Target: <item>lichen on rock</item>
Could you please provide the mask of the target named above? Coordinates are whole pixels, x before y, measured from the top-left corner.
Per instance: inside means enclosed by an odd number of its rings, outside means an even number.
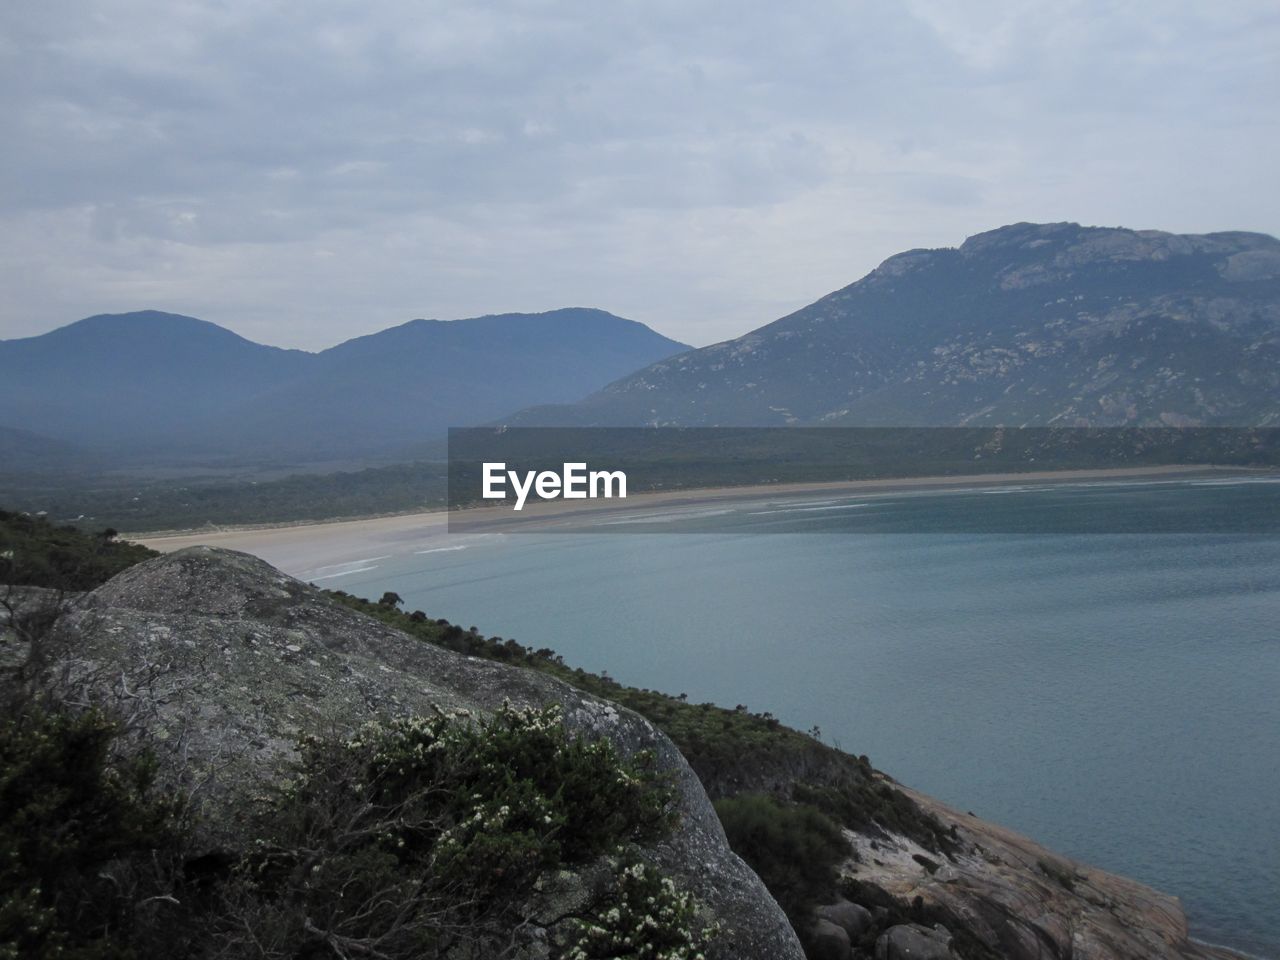
[[[192,798],[208,851],[234,851],[248,831],[255,799],[293,773],[302,736],[349,736],[368,723],[465,709],[485,716],[508,704],[520,709],[560,705],[567,729],[588,738],[607,738],[623,758],[649,751],[674,785],[678,825],[668,837],[644,846],[643,855],[706,908],[719,929],[709,957],[799,960],[803,955],[787,920],[753,872],[730,851],[716,815],[697,778],[673,744],[641,716],[544,675],[456,654],[421,642],[327,599],[322,593],[245,554],[197,546],[139,564],[75,601],[57,622],[51,644],[63,653],[55,669],[95,700],[123,702],[159,756],[163,777]]]

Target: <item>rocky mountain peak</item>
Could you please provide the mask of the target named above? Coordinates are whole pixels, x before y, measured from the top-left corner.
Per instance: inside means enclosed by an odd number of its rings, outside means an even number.
[[[1009,288],[1063,279],[1073,270],[1100,265],[1134,263],[1163,263],[1199,255],[1211,258],[1219,275],[1228,280],[1259,280],[1280,277],[1280,241],[1265,234],[1242,232],[1180,235],[1162,231],[1103,227],[1084,227],[1075,223],[1034,224],[1019,223],[969,237],[958,250],[967,259],[1008,257],[1013,261],[1004,274]]]
[[[1020,222],[969,236],[958,249],[961,254],[968,257],[975,257],[1001,251],[1041,249],[1050,245],[1062,246],[1078,238],[1085,229],[1080,224],[1072,222],[1044,223]]]
[[[526,412],[511,419],[521,425],[603,425],[753,426],[794,425],[907,426],[1003,425],[1010,426],[1268,426],[1280,417],[1280,240],[1246,231],[1192,235],[1064,223],[1017,223],[972,236],[957,248],[910,250],[889,258],[868,276],[742,337],[640,370],[577,404]]]

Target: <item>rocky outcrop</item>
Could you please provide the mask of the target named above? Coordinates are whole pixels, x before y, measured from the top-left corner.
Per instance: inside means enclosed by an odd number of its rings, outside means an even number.
[[[1177,898],[1158,892],[1137,882],[1084,865],[1054,853],[1015,832],[959,812],[934,799],[898,785],[900,789],[953,832],[958,848],[949,856],[940,855],[899,836],[847,833],[855,852],[843,869],[866,899],[883,909],[886,903],[930,920],[930,924],[895,925],[880,936],[874,949],[878,960],[943,958],[958,953],[934,924],[952,933],[963,933],[968,944],[1007,960],[1110,960],[1121,957],[1172,960],[1204,960],[1236,955],[1189,940],[1185,915]]]
[[[248,800],[288,773],[300,734],[350,733],[369,720],[455,709],[489,712],[506,702],[521,708],[561,703],[567,726],[590,737],[608,737],[624,755],[651,749],[678,786],[679,825],[673,835],[648,850],[654,861],[710,908],[722,926],[713,957],[797,960],[804,955],[785,917],[753,872],[731,850],[704,790],[674,745],[641,716],[538,673],[462,656],[418,641],[330,601],[322,593],[245,554],[197,546],[140,564],[73,602],[59,619],[53,634],[53,649],[68,651],[60,667],[73,684],[123,704],[159,753],[165,777],[192,797],[205,825],[203,841],[210,851],[234,849],[247,818]]]

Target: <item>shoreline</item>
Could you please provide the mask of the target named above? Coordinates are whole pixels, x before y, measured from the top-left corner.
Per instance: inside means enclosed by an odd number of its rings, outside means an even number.
[[[260,555],[289,574],[341,589],[344,575],[370,571],[395,554],[461,549],[457,544],[468,539],[489,539],[503,534],[480,529],[449,533],[447,511],[435,510],[381,516],[189,533],[143,538],[142,543],[167,551],[198,543],[209,543]],[[529,504],[524,512],[530,515],[531,529],[551,528],[558,522],[583,515],[616,517],[664,508],[693,509],[708,505],[742,504],[757,500],[894,494],[1088,482],[1134,483],[1276,475],[1277,470],[1203,466],[1172,466],[1168,467],[1059,471],[791,484],[769,484],[634,494],[623,501],[552,501]],[[1162,916],[1166,901],[1173,904],[1178,916],[1169,920],[1175,930],[1182,923],[1180,956],[1212,960],[1262,960],[1262,956],[1197,938],[1186,930],[1186,917],[1176,899],[1111,871],[1081,863],[1089,882],[1109,889],[1140,890],[1154,916]],[[1061,856],[996,821],[959,815],[957,806],[952,812],[961,827],[1030,851],[1024,858],[1033,877],[1036,863],[1042,855],[1056,862]],[[512,510],[506,506],[467,509],[467,519],[489,515],[509,525]],[[952,810],[940,801],[904,787],[904,791],[939,809]]]
[[[351,567],[425,549],[440,549],[444,540],[509,533],[513,519],[511,506],[490,506],[451,512],[443,509],[339,519],[120,535],[166,554],[193,545],[217,546],[253,554],[296,576],[311,572],[318,580],[341,576]],[[586,515],[612,518],[662,508],[693,508],[783,497],[821,497],[875,495],[955,489],[1096,481],[1136,482],[1255,474],[1250,468],[1203,465],[1172,465],[1168,466],[1044,471],[838,481],[785,483],[641,492],[622,500],[544,501],[528,504],[517,520],[529,529],[553,528],[557,522]],[[465,529],[450,531],[450,519],[464,515]]]

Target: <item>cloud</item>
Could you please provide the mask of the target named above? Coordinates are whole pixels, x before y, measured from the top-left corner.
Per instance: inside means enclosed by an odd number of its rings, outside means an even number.
[[[947,244],[1012,219],[1066,219],[1182,230],[1277,229],[1280,207],[1268,162],[1278,144],[1271,90],[1280,89],[1280,16],[1263,0],[1228,5],[907,1],[904,5],[815,1],[800,7],[693,0],[594,5],[535,0],[488,3],[213,0],[53,0],[0,9],[0,121],[10,133],[0,170],[0,336],[28,335],[100,310],[160,307],[203,316],[266,342],[317,347],[417,315],[448,317],[577,303],[604,306],[697,344],[737,334],[853,280],[899,248]]]

